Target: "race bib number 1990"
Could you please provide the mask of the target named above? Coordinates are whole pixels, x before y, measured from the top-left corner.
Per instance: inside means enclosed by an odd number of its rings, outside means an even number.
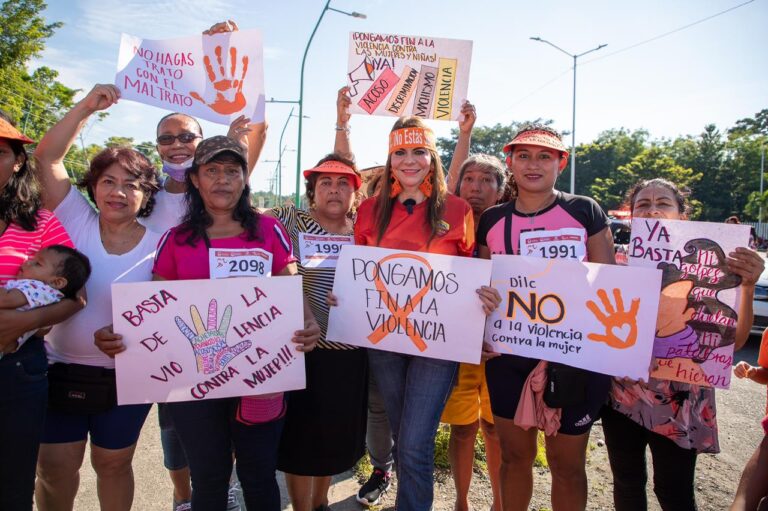
[[[238,277],[265,277],[271,275],[272,261],[272,254],[265,250],[257,248],[243,249],[229,249],[209,248],[209,258],[210,278],[215,279]]]

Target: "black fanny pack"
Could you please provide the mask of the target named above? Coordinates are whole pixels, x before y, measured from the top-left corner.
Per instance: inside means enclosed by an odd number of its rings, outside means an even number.
[[[107,411],[117,405],[115,370],[94,366],[75,364],[55,363],[48,368],[49,391],[49,408],[62,413],[83,414],[93,414]]]
[[[582,404],[586,402],[586,389],[589,378],[589,372],[585,370],[553,362],[549,362],[547,366],[547,384],[543,398],[546,405],[551,408],[560,408],[578,405]]]

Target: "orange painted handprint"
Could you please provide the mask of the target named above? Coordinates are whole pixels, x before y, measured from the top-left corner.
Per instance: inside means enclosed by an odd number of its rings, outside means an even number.
[[[222,61],[222,46],[216,46],[215,53],[218,70],[218,78],[208,54],[203,58],[209,80],[216,90],[216,96],[213,102],[209,103],[203,99],[199,93],[190,91],[190,96],[206,105],[219,114],[228,115],[241,111],[246,105],[246,99],[242,91],[244,81],[248,68],[249,59],[247,55],[242,57],[242,71],[239,81],[236,77],[237,59],[237,50],[234,46],[229,48],[229,75]],[[224,93],[229,93],[230,100]],[[231,96],[234,91],[234,97]]]
[[[613,295],[616,303],[615,307],[611,304],[605,289],[599,289],[597,293],[605,310],[604,314],[593,300],[586,301],[586,306],[599,321],[605,326],[604,334],[590,333],[587,337],[593,341],[606,343],[610,348],[623,349],[631,347],[637,342],[637,315],[641,299],[633,299],[629,311],[625,311],[620,289],[613,289]]]

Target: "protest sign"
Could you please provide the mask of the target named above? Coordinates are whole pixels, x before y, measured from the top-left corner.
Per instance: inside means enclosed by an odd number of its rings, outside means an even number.
[[[638,218],[632,221],[631,238],[628,251],[630,266],[656,268],[663,270],[662,285],[654,351],[659,368],[651,374],[655,378],[679,381],[699,385],[728,388],[730,381],[737,320],[741,278],[727,270],[726,255],[739,247],[749,246],[750,226],[729,224]]]
[[[661,274],[658,270],[579,262],[571,259],[552,259],[493,254],[492,285],[501,293],[502,305],[487,319],[486,340],[495,352],[551,361],[614,376],[647,379],[650,364]]]
[[[344,245],[337,263],[333,291],[338,300],[338,306],[331,307],[327,339],[352,345],[387,351],[476,364],[480,362],[485,315],[475,290],[490,281],[490,261],[485,260],[363,246]]]
[[[122,33],[115,84],[121,93],[121,99],[127,99],[227,125],[241,114],[249,117],[253,123],[264,121],[265,98],[264,94],[262,37],[260,30],[243,30],[212,35],[203,35],[161,40],[148,40]]]
[[[304,358],[291,341],[294,332],[303,328],[303,307],[301,277],[260,278],[243,277],[232,279],[148,282],[112,285],[114,331],[122,335],[126,350],[116,356],[116,369],[119,404],[184,401],[263,394],[305,388]]]
[[[415,36],[352,32],[350,38],[348,69],[348,82],[351,100],[350,113],[393,116],[415,115],[426,119],[455,120],[460,119],[461,104],[466,100],[473,41]]]

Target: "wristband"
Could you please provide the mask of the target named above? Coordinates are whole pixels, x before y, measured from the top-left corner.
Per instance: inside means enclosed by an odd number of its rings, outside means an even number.
[[[350,131],[350,127],[349,125],[343,126],[341,126],[338,124],[335,125],[335,130],[338,131],[343,131],[349,133]]]

